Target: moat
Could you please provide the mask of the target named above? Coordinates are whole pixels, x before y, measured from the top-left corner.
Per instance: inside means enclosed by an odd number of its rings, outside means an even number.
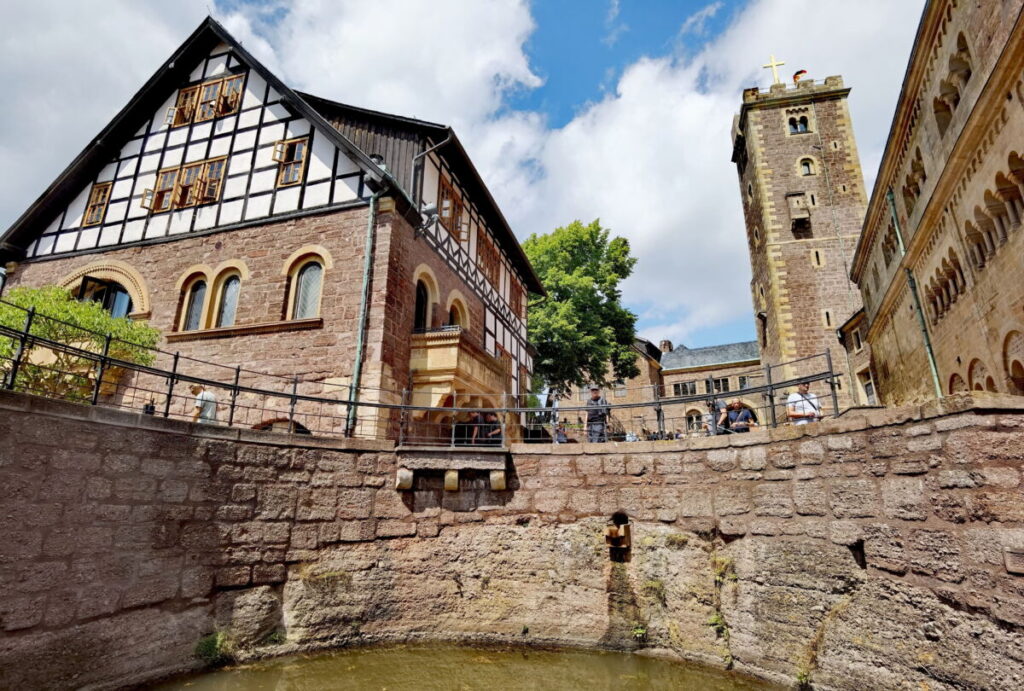
[[[748,691],[783,688],[761,681],[696,665],[616,652],[564,650],[558,651],[508,647],[461,647],[441,645],[400,645],[394,646],[358,648],[318,655],[285,657],[172,680],[156,687],[161,691],[188,689],[192,691],[250,691],[287,688],[334,689],[386,689],[390,691],[460,689],[697,689],[709,691]]]

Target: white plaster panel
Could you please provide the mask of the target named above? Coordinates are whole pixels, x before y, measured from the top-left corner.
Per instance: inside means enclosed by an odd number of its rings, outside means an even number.
[[[353,160],[343,153],[338,158],[337,166],[335,172],[337,176],[358,172],[360,169]]]
[[[234,130],[238,117],[237,115],[231,115],[214,121],[214,131],[215,135],[228,133]]]
[[[229,158],[228,165],[229,170],[235,173],[242,171],[247,171],[250,167],[252,157],[251,153],[245,152],[247,153],[233,155]]]
[[[113,180],[116,172],[117,167],[117,163],[109,163],[101,170],[97,177],[97,182],[107,182]]]
[[[58,236],[56,245],[54,251],[55,253],[68,252],[73,250],[74,248],[78,233],[76,231]]]
[[[146,134],[148,127],[148,123],[139,128],[140,129],[133,135],[137,138],[144,136]]]
[[[485,315],[485,324],[487,329],[493,330],[495,325],[495,316],[493,312],[489,309],[487,309]]]
[[[122,226],[118,225],[103,227],[98,244],[99,246],[107,246],[115,244],[118,242]]]
[[[273,212],[276,214],[281,213],[285,213],[296,210],[298,208],[300,188],[298,185],[293,187],[285,188],[278,191],[274,200]]]
[[[287,124],[286,138],[291,139],[307,135],[311,129],[311,125],[309,121],[304,119],[298,119],[292,121]]]
[[[262,127],[260,131],[259,142],[260,145],[271,144],[284,138],[285,128],[284,123],[277,123]]]
[[[81,231],[77,247],[78,250],[90,249],[96,247],[99,236],[99,227],[91,227]]]
[[[268,91],[267,103],[273,103],[279,101],[281,97],[279,93],[271,86]]]
[[[174,235],[188,232],[190,230],[192,218],[194,214],[194,209],[190,208],[179,211],[171,212],[171,216],[168,235]]]
[[[266,86],[265,80],[258,74],[250,69],[246,82],[245,93],[243,98],[242,109],[248,109],[262,104]]]
[[[330,186],[329,182],[308,185],[303,199],[303,208],[311,208],[324,205],[329,202]]]
[[[271,123],[286,119],[290,117],[290,114],[287,108],[281,103],[277,103],[267,107],[264,112],[264,123]]]
[[[269,214],[272,194],[263,194],[256,196],[250,196],[248,200],[248,204],[246,208],[245,215],[246,220],[263,217]]]
[[[423,201],[427,203],[437,204],[437,193],[439,184],[438,171],[432,159],[424,167]]]
[[[194,226],[195,230],[204,230],[213,227],[216,221],[217,215],[217,205],[210,205],[201,207],[196,210],[196,214]]]
[[[155,188],[156,179],[156,173],[147,173],[139,176],[137,179],[135,192],[136,196],[140,196],[143,190]]]
[[[35,254],[37,255],[44,255],[52,253],[55,243],[55,237],[51,236],[49,237],[43,237],[39,239]]]
[[[326,179],[331,177],[335,147],[328,142],[321,136],[314,136],[311,158],[308,164],[307,175],[307,180],[314,181]]]
[[[190,74],[189,78],[189,82],[193,82],[198,81],[202,78],[204,71],[206,61],[202,60],[198,65]]]
[[[163,132],[155,134],[148,137],[145,144],[144,151],[149,152],[156,151],[164,147],[167,136],[167,132]]]
[[[245,194],[248,176],[246,175],[236,177],[227,179],[224,186],[223,197],[227,199],[239,197]]]
[[[160,159],[159,154],[149,154],[141,157],[139,167],[139,173],[149,173],[157,170]]]
[[[119,168],[117,173],[117,177],[122,178],[129,178],[135,175],[137,171],[139,162],[139,157],[136,156],[123,161],[119,164]]]
[[[220,222],[221,225],[226,225],[238,222],[241,218],[243,201],[239,200],[238,201],[226,202],[221,205]]]
[[[333,199],[333,203],[337,203],[354,200],[358,198],[358,177],[353,177],[336,181],[335,188]]]
[[[206,157],[206,143],[200,143],[198,144],[193,144],[188,146],[187,152],[185,158],[185,162],[189,163],[202,160]]]
[[[169,214],[163,213],[150,218],[149,223],[145,231],[145,239],[166,236],[167,230],[169,219]]]
[[[49,225],[44,232],[44,234],[48,234],[56,232],[59,230],[60,216],[58,215]]]
[[[163,168],[167,168],[177,166],[182,163],[185,147],[179,147],[181,148],[172,149],[165,151],[162,163]]]
[[[174,106],[177,101],[177,90],[169,96],[155,112],[149,127],[150,132],[166,131],[169,127],[165,122],[168,109]]]
[[[120,158],[127,158],[131,156],[134,156],[140,153],[142,149],[143,139],[139,138],[135,138],[125,144],[120,153]]]
[[[495,343],[494,338],[491,334],[487,334],[485,342],[485,349],[487,353],[491,354],[495,354],[495,349],[494,345]]]
[[[212,48],[209,54],[211,57],[219,55],[228,53],[231,49],[229,45],[225,42],[221,41]]]
[[[188,137],[189,128],[184,126],[172,129],[168,133],[167,146],[174,146],[184,144]]]
[[[253,167],[257,169],[278,165],[273,159],[273,146],[265,146],[257,150]]]
[[[209,154],[211,158],[227,155],[230,149],[231,140],[229,135],[224,137],[218,137],[211,142],[210,152]]]
[[[238,129],[243,129],[255,126],[259,124],[260,116],[262,109],[258,108],[239,113]]]
[[[82,191],[69,206],[66,211],[62,228],[64,229],[71,228],[75,228],[80,225],[91,187]]]
[[[249,131],[236,134],[233,144],[233,152],[245,151],[252,149],[255,145],[257,133],[255,129]]]
[[[116,223],[121,222],[125,219],[127,212],[129,203],[125,201],[111,203],[108,207],[105,220],[108,223]]]
[[[211,58],[207,62],[204,78],[208,79],[214,77],[224,74],[227,70],[227,55],[221,55],[217,57]]]
[[[229,55],[228,68],[232,68],[236,67],[241,64],[239,60],[233,55]]]
[[[206,121],[193,127],[190,141],[194,142],[207,139],[211,136],[213,128],[213,123],[210,121]]]
[[[129,203],[127,217],[130,219],[142,218],[148,215],[149,211],[141,206],[142,192],[143,189],[148,189],[141,186],[137,188],[137,194],[133,196]]]
[[[275,169],[256,172],[252,174],[252,180],[250,186],[250,194],[255,193],[266,192],[272,190],[276,182],[277,170]]]
[[[134,242],[142,239],[145,223],[141,220],[136,221],[130,221],[125,224],[122,239],[123,242]]]

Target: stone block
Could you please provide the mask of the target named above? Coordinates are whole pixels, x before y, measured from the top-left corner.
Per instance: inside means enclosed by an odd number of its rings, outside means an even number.
[[[972,488],[977,486],[977,482],[975,477],[970,471],[959,469],[954,470],[941,470],[938,474],[938,483],[939,487],[944,489],[965,488]]]
[[[337,505],[337,492],[336,488],[326,487],[328,488],[304,489],[299,491],[295,516],[298,521],[314,521],[331,520],[336,517]]]
[[[793,502],[788,484],[757,485],[753,491],[754,507],[754,513],[759,516],[789,517],[793,516]]]
[[[794,483],[793,488],[793,502],[798,515],[813,515],[817,516],[826,515],[829,503],[828,494],[828,489],[824,481],[817,480]]]
[[[829,501],[833,515],[837,518],[855,518],[876,516],[878,512],[878,491],[874,480],[866,478],[838,478],[832,481]]]
[[[954,583],[962,581],[964,576],[961,564],[961,550],[956,536],[951,531],[937,530],[914,530],[910,534],[907,556],[910,570],[915,573]]]
[[[1017,487],[1020,483],[1020,473],[1017,469],[1010,467],[1000,467],[983,467],[978,472],[982,484],[991,487],[996,487],[1004,489],[1012,489]]]
[[[712,493],[709,489],[701,488],[682,490],[679,503],[679,517],[684,518],[713,516],[715,512],[713,506],[713,497]]]
[[[415,535],[417,530],[416,523],[411,521],[404,521],[388,519],[379,521],[376,528],[376,537],[381,538],[404,537]]]
[[[255,485],[242,483],[234,485],[231,490],[231,501],[239,503],[249,501],[256,498],[256,489]]]
[[[882,494],[884,510],[887,517],[908,520],[925,520],[927,516],[927,506],[923,479],[915,477],[896,477],[882,480]]]
[[[891,526],[884,524],[874,524],[864,527],[864,541],[866,558],[868,565],[898,574],[904,574],[907,570],[907,561],[902,533]]]
[[[251,566],[231,566],[227,567],[218,568],[215,573],[215,584],[219,587],[233,587],[248,585],[251,580]]]
[[[739,450],[739,466],[741,470],[763,470],[767,464],[767,454],[764,445],[749,447]]]
[[[797,457],[801,465],[814,465],[821,464],[825,459],[825,450],[821,441],[817,440],[808,440],[799,444],[797,448]]]
[[[736,449],[730,448],[714,449],[708,450],[706,455],[707,465],[713,470],[720,472],[727,472],[733,470],[737,465],[737,459],[738,453]]]
[[[731,484],[732,485],[722,485],[714,489],[714,513],[721,517],[748,513],[751,509],[751,494],[748,486]]]
[[[847,546],[853,545],[864,538],[864,531],[862,525],[856,521],[846,520],[837,520],[829,522],[828,531],[829,539],[834,543]]]
[[[6,631],[12,631],[29,628],[37,625],[42,621],[46,600],[45,595],[15,596],[8,593],[0,600],[0,626]]]
[[[256,518],[266,520],[294,518],[298,491],[296,487],[270,485],[259,487],[255,514]]]
[[[748,530],[749,519],[744,516],[723,516],[718,518],[717,524],[719,532],[723,535],[731,537],[740,537],[746,534]]]
[[[338,491],[337,500],[337,518],[344,519],[364,519],[370,517],[373,500],[376,491],[369,489],[343,489]],[[390,492],[391,496],[396,496],[394,492]]]
[[[305,524],[303,525],[296,525],[291,529],[290,547],[297,549],[315,549],[318,545],[318,526],[314,524]]]

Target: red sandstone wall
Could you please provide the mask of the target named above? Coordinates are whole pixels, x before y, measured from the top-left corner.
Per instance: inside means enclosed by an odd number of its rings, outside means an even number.
[[[392,487],[398,459],[387,446],[305,438],[291,447],[286,437],[188,425],[113,411],[6,394],[0,396],[0,511],[8,518],[0,527],[0,687],[31,688],[128,684],[190,667],[195,641],[225,624],[223,610],[245,594],[277,604],[286,644],[257,646],[255,655],[403,638],[480,639],[636,648],[630,632],[639,622],[649,631],[647,645],[791,682],[802,669],[821,685],[842,688],[928,683],[931,688],[966,686],[1013,688],[1024,675],[1019,643],[1024,619],[1024,522],[1019,455],[1024,433],[1024,415],[1013,409],[972,409],[973,400],[947,402],[947,409],[882,411],[811,426],[684,442],[514,447],[508,491],[490,492],[483,477],[466,474],[460,492],[443,492],[440,475],[418,476],[415,491],[398,493]],[[611,565],[601,534],[608,516],[624,510],[634,524],[632,561]],[[725,639],[706,623],[717,614],[731,635]]]

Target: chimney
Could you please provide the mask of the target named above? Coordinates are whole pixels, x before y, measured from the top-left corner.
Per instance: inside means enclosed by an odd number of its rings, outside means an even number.
[[[667,353],[673,351],[673,345],[671,341],[667,340],[662,340],[659,344],[659,348],[663,353]]]

